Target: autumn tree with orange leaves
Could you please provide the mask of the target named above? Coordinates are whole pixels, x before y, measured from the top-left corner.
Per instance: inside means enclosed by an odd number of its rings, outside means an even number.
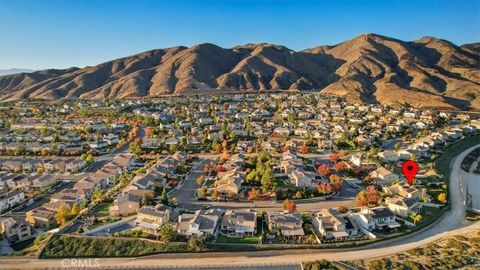
[[[338,175],[332,174],[331,176],[330,174],[329,181],[330,184],[336,192],[340,191],[343,183],[343,179]]]
[[[250,200],[253,200],[257,199],[260,195],[260,191],[258,189],[254,188],[252,188],[248,193],[247,197],[249,201]]]
[[[342,172],[347,171],[349,167],[348,166],[345,162],[341,161],[335,164],[335,169],[338,171]]]
[[[316,170],[318,174],[325,176],[328,176],[330,174],[330,170],[329,166],[325,163],[322,163],[318,165],[317,170]]]
[[[293,211],[297,210],[296,209],[296,204],[293,200],[287,199],[286,198],[283,202],[283,206],[284,210]]]
[[[331,185],[328,183],[324,181],[320,181],[316,186],[318,192],[324,195],[330,194],[333,190]]]
[[[367,207],[377,206],[379,201],[380,195],[378,191],[375,187],[371,185],[372,186],[368,186],[363,190],[358,193],[356,198],[358,207],[359,206],[369,206]]]
[[[308,147],[305,142],[300,148],[299,151],[301,154],[306,154],[308,151]]]

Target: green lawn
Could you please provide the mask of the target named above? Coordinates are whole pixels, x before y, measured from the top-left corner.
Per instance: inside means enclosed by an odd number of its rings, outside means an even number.
[[[417,227],[422,227],[433,222],[439,218],[444,211],[443,209],[434,207],[424,206],[423,206],[420,214],[422,217],[421,221],[418,224],[417,222]],[[408,219],[412,222],[413,222],[410,218]]]
[[[109,208],[111,205],[111,203],[107,202],[102,202],[95,206],[92,210],[92,215],[94,215],[98,217],[102,217],[109,216]]]
[[[217,238],[216,243],[229,243],[250,244],[258,244],[259,241],[263,230],[263,223],[261,218],[257,217],[257,232],[255,236],[251,237],[237,238],[224,236],[219,234]]]
[[[259,237],[255,236],[256,237],[250,237],[238,238],[228,237],[221,235],[219,235],[216,241],[216,243],[230,243],[249,244],[258,244],[259,240]]]
[[[450,170],[450,166],[451,160],[465,150],[473,146],[478,144],[480,141],[480,135],[476,135],[478,136],[468,137],[461,141],[454,144],[445,150],[445,153],[436,159],[434,163],[435,168],[437,172],[445,176],[448,181],[448,179]]]

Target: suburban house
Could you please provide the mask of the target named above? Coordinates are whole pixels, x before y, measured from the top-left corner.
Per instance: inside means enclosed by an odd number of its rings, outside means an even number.
[[[54,193],[51,197],[51,202],[63,202],[69,204],[70,206],[74,204],[75,203],[79,204],[88,199],[88,192],[85,191],[80,189],[65,189],[57,193]]]
[[[42,189],[51,186],[56,183],[56,178],[52,175],[44,174],[46,175],[39,175],[39,176],[34,178],[31,183],[31,186],[36,189]]]
[[[256,234],[257,224],[257,212],[252,209],[231,209],[226,211],[224,216],[221,222],[220,228],[220,232],[225,235],[231,237],[240,237],[253,236]]]
[[[126,216],[133,215],[137,213],[140,207],[140,203],[144,194],[151,191],[145,190],[140,190],[132,189],[134,190],[125,191],[117,195],[118,196],[114,201],[113,205],[109,207],[110,216],[116,217],[121,216]]]
[[[139,209],[137,214],[137,218],[135,221],[135,225],[141,228],[141,230],[154,235],[158,234],[158,231],[161,227],[163,225],[169,221],[171,213],[171,209],[163,204],[159,204],[154,206],[144,206]]]
[[[426,189],[422,186],[410,186],[408,183],[404,182],[399,182],[392,185],[385,187],[382,188],[383,192],[388,195],[394,196],[398,195],[404,198],[409,198],[419,200],[429,199],[429,197],[427,193],[426,194]]]
[[[394,181],[399,179],[399,176],[385,168],[386,167],[381,166],[374,171],[370,173],[370,175],[375,182],[379,184],[389,185],[390,184]]]
[[[346,240],[358,236],[358,228],[347,213],[341,213],[335,209],[329,208],[327,209],[322,209],[316,213],[312,218],[312,223],[313,229],[319,238],[324,239]]]
[[[305,233],[303,229],[303,221],[301,216],[299,213],[289,212],[268,212],[267,215],[267,220],[268,228],[270,233],[279,234],[284,238],[291,239],[300,239],[304,237]]]
[[[406,197],[396,196],[392,197],[385,198],[385,202],[388,208],[394,213],[404,218],[406,218],[413,213],[419,213],[422,207],[422,204],[416,199]]]
[[[31,238],[32,236],[31,230],[29,225],[25,219],[21,217],[9,217],[0,219],[0,234],[11,243],[18,242]]]
[[[26,215],[26,219],[31,226],[48,230],[53,228],[56,227],[55,211],[53,211],[43,206],[42,206],[27,212]]]
[[[374,208],[363,208],[360,212],[352,214],[352,218],[356,224],[365,230],[370,231],[387,231],[396,229],[400,227],[400,223],[396,222],[396,217],[394,213],[390,209],[386,207],[376,207]]]
[[[202,238],[214,235],[216,231],[220,221],[222,214],[219,210],[213,209],[208,210],[198,210],[193,214],[186,213],[182,214],[178,217],[178,223],[176,227],[178,234],[187,236],[188,237],[197,237]]]
[[[12,191],[0,193],[0,212],[11,208],[19,204],[25,200],[25,195],[23,191],[13,190],[15,191]]]
[[[219,172],[217,175],[218,179],[213,186],[213,190],[218,192],[223,195],[226,195],[230,193],[237,195],[239,191],[241,186],[242,181],[245,179],[245,172],[238,170],[235,168],[225,172]]]
[[[302,170],[297,169],[293,171],[288,175],[292,184],[293,184],[297,187],[301,187],[310,186],[312,185],[312,182],[315,177],[313,173]]]

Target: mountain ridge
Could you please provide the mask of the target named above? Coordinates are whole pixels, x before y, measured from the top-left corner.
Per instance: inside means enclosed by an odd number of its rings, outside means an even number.
[[[450,109],[465,109],[480,110],[480,43],[465,44],[458,46],[449,41],[427,36],[414,41],[404,41],[376,34],[367,33],[334,45],[323,45],[300,51],[295,51],[281,45],[264,43],[239,45],[228,49],[207,42],[189,47],[180,46],[162,49],[156,49],[82,68],[73,68],[62,70],[49,70],[0,76],[0,100],[12,101],[24,99],[47,99],[75,98],[96,99],[107,98],[152,97],[170,94],[201,93],[205,91],[286,90],[312,90],[343,97],[355,102],[390,104],[409,104],[419,108],[432,107]]]

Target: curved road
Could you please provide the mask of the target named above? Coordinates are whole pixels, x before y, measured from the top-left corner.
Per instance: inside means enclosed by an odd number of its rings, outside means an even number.
[[[294,265],[306,261],[325,259],[337,261],[346,260],[367,259],[386,256],[424,245],[449,236],[480,229],[480,222],[470,222],[465,220],[465,184],[462,180],[460,165],[465,156],[476,147],[470,147],[454,159],[451,165],[452,169],[450,180],[451,208],[437,223],[419,232],[395,239],[375,243],[362,247],[330,250],[320,249],[294,250],[280,250],[249,252],[194,254],[163,254],[146,257],[134,258],[103,258],[98,260],[99,265],[103,267],[119,267],[165,266],[170,265],[178,267],[182,266],[194,268],[203,265],[228,265],[232,266],[245,265],[265,265],[269,264],[286,265]],[[21,269],[62,267],[62,259],[41,260],[34,258],[19,257],[1,258],[0,269]],[[93,262],[90,263],[95,266]]]

